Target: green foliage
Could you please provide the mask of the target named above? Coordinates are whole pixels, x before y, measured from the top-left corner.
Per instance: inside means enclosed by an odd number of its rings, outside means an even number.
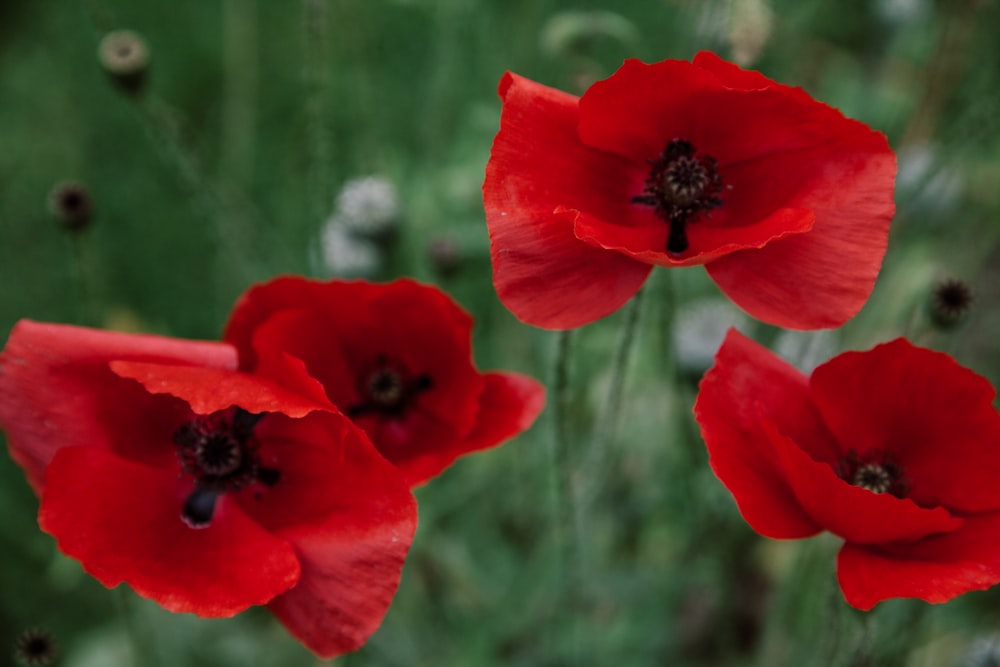
[[[493,294],[479,187],[500,112],[494,86],[505,69],[576,93],[632,56],[651,61],[712,49],[796,86],[887,133],[900,158],[897,219],[880,281],[867,308],[834,337],[841,348],[861,347],[905,333],[1000,383],[1000,188],[998,3],[987,0],[704,0],[595,2],[591,0],[329,0],[142,3],[119,0],[0,2],[0,333],[22,318],[217,339],[234,298],[251,283],[285,271],[326,277],[336,270],[320,261],[321,232],[342,183],[375,173],[394,183],[403,212],[398,238],[372,277],[412,276],[440,284],[477,317],[476,357],[480,367],[516,369],[550,381],[557,336],[519,324]],[[1000,623],[999,593],[974,593],[941,608],[898,600],[866,616],[847,609],[834,584],[834,541],[776,544],[753,535],[711,472],[690,410],[696,389],[691,374],[671,360],[671,323],[680,307],[717,294],[701,270],[659,271],[647,289],[619,415],[606,403],[623,311],[575,334],[564,449],[557,449],[552,404],[531,432],[496,450],[467,458],[419,491],[421,523],[395,603],[369,646],[337,662],[354,666],[520,665],[957,665],[972,641]],[[261,609],[219,621],[170,614],[124,590],[108,592],[64,557],[34,523],[37,502],[15,464],[0,456],[0,654],[27,628],[44,627],[57,638],[62,666],[312,665],[316,661]],[[142,91],[125,93],[98,67],[97,46],[106,31],[134,29],[148,42],[152,59]],[[971,284],[976,299],[970,317],[948,332],[934,330],[922,306],[936,280],[955,275]],[[85,183],[95,204],[92,225],[75,235],[61,228],[46,207],[50,190],[67,179]],[[435,238],[450,242],[455,265],[443,272],[426,250]],[[777,339],[778,333],[756,324],[759,339]]]

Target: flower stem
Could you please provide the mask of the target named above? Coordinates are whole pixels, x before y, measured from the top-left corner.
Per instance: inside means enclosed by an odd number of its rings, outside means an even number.
[[[78,295],[78,317],[81,324],[89,326],[100,326],[100,320],[99,304],[96,293],[96,281],[94,277],[93,264],[90,258],[90,250],[84,232],[71,233],[70,241],[72,245],[74,272]]]
[[[606,401],[597,432],[597,447],[609,450],[614,444],[619,426],[624,393],[624,389],[631,352],[635,344],[643,299],[644,288],[640,288],[625,308],[625,320],[621,330],[617,348],[614,355],[609,388]]]
[[[221,162],[226,173],[243,188],[252,183],[255,154],[256,101],[258,92],[258,69],[259,39],[257,3],[250,0],[224,0],[223,5],[223,46],[224,68],[223,91],[223,117],[221,151]]]
[[[571,441],[569,415],[572,398],[570,388],[570,371],[574,334],[572,330],[557,333],[555,360],[552,375],[554,437],[551,455],[552,462],[551,473],[553,532],[557,556],[555,573],[557,608],[555,613],[578,610],[581,577],[579,572],[580,536],[578,517],[578,498],[576,480],[576,462],[571,453]],[[581,650],[582,624],[575,616],[570,618],[571,633],[570,638],[572,663],[578,664]]]
[[[616,461],[615,448],[623,403],[624,390],[631,353],[636,343],[644,290],[640,289],[625,308],[624,319],[613,358],[607,395],[594,430],[595,435],[590,443],[577,475],[580,479],[576,489],[577,494],[574,518],[577,532],[583,533],[587,510],[601,491],[602,481],[607,479]],[[588,554],[581,554],[577,565],[582,581],[590,581],[588,574]]]
[[[326,0],[303,0],[303,39],[306,94],[306,120],[309,143],[307,188],[310,214],[316,225],[320,224],[331,208],[332,202],[330,167],[332,163],[331,134],[327,120],[330,116],[330,90],[329,68],[330,58],[329,18]]]
[[[567,416],[569,409],[570,397],[569,384],[571,351],[574,334],[572,330],[557,332],[557,344],[552,386],[554,395],[553,413],[555,432],[555,441],[554,462],[557,470],[561,470],[566,461],[569,437],[568,431],[569,427]]]

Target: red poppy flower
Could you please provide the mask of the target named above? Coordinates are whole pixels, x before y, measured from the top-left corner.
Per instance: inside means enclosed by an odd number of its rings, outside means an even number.
[[[220,618],[265,602],[287,629],[316,653],[328,657],[358,648],[378,626],[395,591],[416,524],[415,502],[398,472],[379,455],[362,432],[341,415],[274,382],[235,371],[238,356],[231,345],[112,333],[82,328],[22,321],[15,327],[0,358],[0,419],[13,457],[41,498],[39,525],[55,537],[62,552],[80,561],[84,569],[109,588],[124,582],[169,610]],[[312,382],[302,370],[289,366],[284,382]]]
[[[809,378],[735,330],[730,332],[701,386],[695,409],[716,475],[732,493],[745,519],[759,534],[775,538],[802,538],[826,529],[846,540],[838,559],[838,578],[848,604],[866,610],[888,598],[911,597],[937,603],[1000,583],[1000,490],[995,482],[1000,474],[1000,415],[992,405],[996,392],[986,379],[962,367],[946,355],[916,347],[901,338],[866,352],[847,352],[820,366]]]
[[[756,318],[784,327],[806,329],[839,326],[854,315],[870,295],[886,248],[889,223],[894,213],[893,188],[897,161],[884,136],[805,94],[703,52],[691,62],[670,60],[650,65],[629,59],[612,77],[592,85],[580,99],[508,72],[499,83],[503,112],[482,189],[490,234],[494,285],[501,300],[523,322],[551,329],[568,329],[592,322],[616,310],[637,291],[654,265],[668,268],[704,264],[710,276],[734,302]]]
[[[320,380],[329,400],[362,427],[382,454],[400,469],[413,486],[439,474],[459,456],[497,445],[527,429],[544,406],[544,389],[534,379],[508,372],[479,373],[472,362],[471,341],[472,318],[440,290],[405,279],[382,285],[356,281],[319,282],[296,277],[284,277],[251,288],[236,305],[224,337],[239,349],[241,369],[257,372],[263,368],[274,374],[291,358],[303,361],[310,375]]]

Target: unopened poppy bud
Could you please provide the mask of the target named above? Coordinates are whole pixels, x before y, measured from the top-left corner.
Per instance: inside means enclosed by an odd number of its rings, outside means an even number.
[[[48,632],[38,629],[31,629],[23,632],[16,640],[14,646],[15,657],[18,663],[27,667],[39,667],[52,664],[56,658],[57,652],[56,644],[53,638]]]
[[[971,307],[974,298],[971,287],[963,281],[953,278],[949,278],[940,281],[934,286],[931,296],[929,306],[930,317],[933,323],[940,328],[947,329],[954,327],[964,319]]]
[[[773,29],[774,15],[768,4],[765,0],[745,0],[744,2],[734,3],[730,14],[728,36],[732,51],[734,62],[744,67],[753,63],[758,59],[770,38]]]
[[[127,30],[109,32],[101,41],[98,51],[98,57],[101,65],[120,87],[131,94],[139,93],[143,86],[150,56],[149,49],[145,40],[137,33]]]
[[[86,228],[92,217],[93,207],[91,198],[87,190],[82,184],[75,182],[64,182],[56,185],[49,194],[49,208],[64,228],[72,232],[77,232]]]

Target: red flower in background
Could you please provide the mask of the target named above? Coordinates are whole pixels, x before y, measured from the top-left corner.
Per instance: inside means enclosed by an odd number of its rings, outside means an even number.
[[[992,405],[996,392],[986,379],[962,367],[946,355],[915,347],[901,338],[866,352],[846,352],[816,369],[809,378],[741,334],[731,330],[701,385],[695,409],[716,475],[732,493],[745,519],[759,534],[775,538],[802,538],[826,529],[846,540],[838,556],[838,578],[848,604],[866,610],[887,598],[908,597],[941,603],[967,591],[985,589],[1000,582],[1000,415]]]
[[[80,561],[86,571],[110,588],[124,582],[170,611],[229,617],[252,605],[265,604],[293,634],[318,655],[328,657],[358,648],[379,625],[395,591],[416,524],[415,501],[400,476],[346,418],[294,390],[298,384],[313,382],[291,365],[281,379],[291,388],[236,371],[237,351],[230,345],[103,332],[84,328],[21,321],[14,329],[0,359],[0,419],[11,453],[40,497],[39,526],[55,537],[62,552]]]
[[[527,429],[544,406],[544,388],[532,378],[509,372],[480,373],[473,365],[471,347],[472,318],[440,290],[405,279],[386,284],[349,281],[321,282],[286,276],[251,288],[235,306],[224,337],[239,349],[242,370],[280,374],[286,363],[302,360],[309,374],[323,385],[315,389],[317,401],[326,397],[364,429],[381,453],[401,470],[411,485],[421,484],[446,469],[458,456],[497,445]]]
[[[859,311],[871,292],[886,248],[889,223],[894,213],[893,190],[896,160],[883,135],[794,89],[726,62],[711,53],[699,53],[693,62],[670,60],[651,65],[629,59],[612,77],[592,85],[580,99],[508,72],[500,82],[503,113],[482,188],[490,234],[494,285],[501,300],[522,321],[545,328],[568,329],[592,322],[616,310],[637,291],[654,265],[672,267],[703,264],[722,291],[753,317],[784,327],[806,329],[839,326]]]

